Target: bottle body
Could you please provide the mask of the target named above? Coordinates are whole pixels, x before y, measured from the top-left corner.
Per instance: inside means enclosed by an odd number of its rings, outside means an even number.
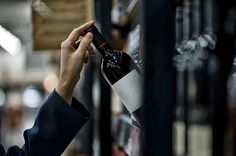
[[[105,60],[104,58],[102,61],[101,70],[103,75],[112,88],[118,95],[121,101],[126,107],[131,114],[133,114],[136,110],[140,108],[141,104],[141,87],[140,89],[141,78],[137,68],[135,64],[128,54],[124,52],[113,50],[111,50]]]

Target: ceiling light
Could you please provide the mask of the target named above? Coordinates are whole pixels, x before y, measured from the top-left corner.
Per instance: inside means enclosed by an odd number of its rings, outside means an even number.
[[[9,53],[12,55],[14,55],[18,54],[21,50],[21,43],[19,39],[10,32],[0,25],[0,46],[4,49]]]

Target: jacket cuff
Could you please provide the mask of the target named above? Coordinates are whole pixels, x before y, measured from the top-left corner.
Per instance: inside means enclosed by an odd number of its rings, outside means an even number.
[[[78,100],[73,97],[72,101],[71,106],[54,90],[51,94],[48,99],[49,101],[52,97],[53,99],[53,101],[57,101],[58,102],[54,102],[58,105],[60,105],[60,108],[64,110],[66,115],[67,113],[69,116],[73,115],[83,119],[87,121],[87,119],[88,121],[90,117],[90,113],[87,110]]]

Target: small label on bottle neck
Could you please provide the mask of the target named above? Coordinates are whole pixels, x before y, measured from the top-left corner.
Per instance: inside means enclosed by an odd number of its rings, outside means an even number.
[[[97,49],[99,50],[100,49],[106,45],[107,45],[107,42],[103,42],[105,43],[100,44]]]

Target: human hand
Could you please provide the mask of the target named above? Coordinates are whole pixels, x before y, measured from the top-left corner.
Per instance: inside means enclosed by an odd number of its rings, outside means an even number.
[[[92,33],[85,33],[85,30],[89,28],[95,22],[91,21],[90,21],[77,28],[74,29],[66,40],[62,42],[61,47],[61,56],[60,73],[59,80],[58,84],[56,88],[56,92],[68,103],[70,104],[72,99],[72,95],[74,90],[75,85],[76,85],[80,78],[80,74],[83,67],[84,63],[87,63],[90,56],[94,54],[93,49],[91,46],[91,44],[93,37]]]

